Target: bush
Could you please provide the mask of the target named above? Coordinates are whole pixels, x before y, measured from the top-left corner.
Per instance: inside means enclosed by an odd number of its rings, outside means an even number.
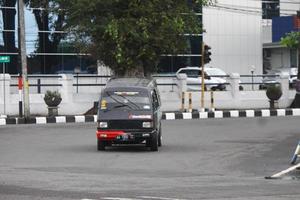
[[[44,98],[45,103],[50,107],[56,107],[61,103],[62,99],[60,93],[57,91],[48,91],[50,90],[46,91]]]
[[[268,98],[272,101],[276,101],[279,100],[282,95],[282,93],[281,86],[277,84],[273,84],[268,86],[267,87],[266,94]]]

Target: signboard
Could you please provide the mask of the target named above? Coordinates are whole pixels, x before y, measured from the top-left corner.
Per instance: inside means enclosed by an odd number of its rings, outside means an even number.
[[[0,56],[0,63],[9,63],[10,61],[10,56]]]

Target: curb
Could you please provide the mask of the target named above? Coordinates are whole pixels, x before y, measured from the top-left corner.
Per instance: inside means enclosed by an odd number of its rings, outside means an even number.
[[[163,114],[163,118],[161,119],[168,120],[190,119],[198,119],[219,118],[244,118],[263,117],[284,116],[300,116],[300,109],[271,109],[273,110],[267,109],[263,109],[261,110],[237,110],[223,111],[195,112],[167,112]]]
[[[199,119],[223,118],[246,118],[263,117],[296,116],[300,116],[300,109],[275,109],[273,110],[263,109],[261,110],[235,110],[225,111],[193,112],[164,112],[162,116],[162,120],[178,120]],[[97,115],[89,115],[87,116],[81,115],[79,116],[67,116],[45,117],[37,117],[31,118],[27,121],[23,118],[0,118],[0,126],[4,125],[25,124],[40,124],[63,123],[78,123],[93,122],[97,122]]]

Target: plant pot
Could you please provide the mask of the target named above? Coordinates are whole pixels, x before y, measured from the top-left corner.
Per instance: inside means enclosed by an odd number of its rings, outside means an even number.
[[[53,106],[55,107],[48,106],[48,115],[49,117],[58,116],[58,106]]]
[[[46,105],[49,107],[56,107],[61,103],[62,99],[61,98],[59,99],[49,100],[45,100]]]
[[[270,109],[277,109],[278,107],[278,101],[273,100],[269,100],[270,105]]]

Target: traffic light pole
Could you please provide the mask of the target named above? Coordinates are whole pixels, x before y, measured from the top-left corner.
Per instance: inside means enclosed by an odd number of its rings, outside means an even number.
[[[19,0],[18,3],[18,9],[19,17],[18,21],[20,29],[19,39],[20,43],[20,48],[21,60],[23,84],[23,92],[24,112],[24,116],[26,120],[30,118],[30,113],[29,94],[29,89],[27,71],[27,57],[26,52],[25,33],[25,27],[24,8],[24,2],[23,0]]]
[[[205,88],[204,79],[204,42],[202,42],[201,49],[202,47],[201,62],[201,68],[202,66],[201,75],[201,108],[200,112],[204,112],[205,111],[204,104],[204,92]]]

